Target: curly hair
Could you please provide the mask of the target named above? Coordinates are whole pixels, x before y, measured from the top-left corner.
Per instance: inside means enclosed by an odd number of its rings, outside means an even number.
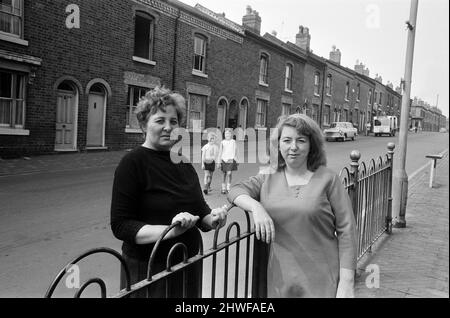
[[[326,166],[327,161],[324,149],[324,138],[321,129],[315,121],[306,115],[302,114],[291,114],[293,115],[279,117],[274,131],[270,137],[271,145],[274,147],[278,147],[278,164],[277,168],[280,170],[286,166],[286,163],[279,150],[279,142],[283,128],[283,127],[288,126],[294,128],[300,134],[307,136],[310,142],[310,148],[307,160],[307,168],[311,171],[316,171],[321,165]]]
[[[185,110],[185,100],[183,96],[164,87],[157,86],[154,89],[147,92],[144,97],[142,97],[137,106],[135,112],[137,119],[142,130],[145,131],[145,128],[150,117],[155,114],[159,110],[165,112],[167,106],[171,105],[175,108],[177,115],[178,121],[181,125],[183,119],[183,115]]]

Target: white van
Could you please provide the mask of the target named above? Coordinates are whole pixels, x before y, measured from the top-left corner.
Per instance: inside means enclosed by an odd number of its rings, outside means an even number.
[[[378,136],[383,134],[387,134],[391,136],[395,136],[396,132],[398,129],[398,120],[396,116],[379,116],[373,118],[373,130],[374,136]]]

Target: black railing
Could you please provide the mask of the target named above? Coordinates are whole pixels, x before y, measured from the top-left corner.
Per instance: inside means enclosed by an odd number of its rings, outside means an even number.
[[[176,273],[182,273],[182,294],[184,298],[187,294],[186,277],[186,271],[194,266],[200,266],[203,271],[203,275],[197,283],[201,290],[199,297],[213,298],[217,297],[226,298],[230,297],[239,298],[259,298],[267,296],[267,266],[269,251],[269,245],[256,240],[249,212],[234,208],[232,214],[241,213],[246,217],[243,231],[239,222],[234,221],[225,228],[215,230],[211,248],[204,252],[203,239],[198,228],[196,231],[200,245],[197,255],[187,258],[187,247],[182,243],[176,243],[167,254],[165,270],[155,273],[152,268],[161,242],[168,232],[179,223],[174,223],[164,231],[154,246],[148,262],[147,278],[134,284],[130,284],[130,273],[127,263],[121,254],[109,248],[98,248],[87,251],[70,262],[59,272],[46,292],[45,297],[52,297],[57,286],[69,269],[83,259],[94,254],[103,253],[111,254],[119,260],[125,271],[126,281],[126,287],[110,297],[119,298],[129,297],[138,292],[145,291],[148,297],[148,292],[157,282],[166,281],[166,297],[170,296],[168,280]],[[392,182],[394,143],[388,143],[388,152],[385,157],[379,157],[377,161],[372,159],[368,167],[364,162],[359,163],[360,155],[358,151],[353,151],[350,155],[351,160],[350,168],[343,168],[340,173],[341,180],[350,196],[357,225],[358,237],[358,260],[369,251],[376,240],[385,232],[391,233],[392,222]],[[106,283],[99,278],[93,278],[86,281],[75,293],[75,297],[79,297],[87,287],[93,284],[99,285],[102,299],[107,297]],[[183,260],[177,264],[172,264],[172,257],[176,251],[181,249],[183,253]],[[223,242],[219,244],[219,232],[225,230],[225,236]],[[210,289],[203,283],[210,278]],[[230,256],[230,250],[234,250],[234,258]],[[230,236],[234,227],[236,235]],[[210,261],[210,265],[205,266],[205,261]]]

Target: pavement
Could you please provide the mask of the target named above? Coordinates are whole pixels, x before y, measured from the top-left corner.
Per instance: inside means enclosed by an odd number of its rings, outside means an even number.
[[[434,298],[449,297],[449,158],[447,153],[443,159],[438,161],[435,180],[433,188],[428,188],[429,168],[417,175],[409,182],[408,199],[406,218],[406,228],[399,229],[394,228],[391,235],[385,235],[375,243],[371,252],[366,255],[358,264],[358,274],[356,282],[355,294],[357,298],[400,298],[419,297]],[[64,171],[103,166],[115,166],[127,151],[118,151],[60,154],[39,156],[27,158],[0,160],[0,178],[12,175],[22,175],[38,173]]]
[[[406,228],[393,228],[392,235],[385,235],[374,247],[366,259],[358,264],[358,268],[361,275],[356,279],[355,297],[360,298],[449,298],[449,159],[448,152],[443,159],[438,161],[433,187],[429,189],[429,168],[409,181],[408,198],[406,212]]]

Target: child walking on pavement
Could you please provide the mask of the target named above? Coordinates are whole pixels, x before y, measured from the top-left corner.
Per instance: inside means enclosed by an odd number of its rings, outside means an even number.
[[[219,151],[219,147],[216,143],[216,137],[214,133],[210,133],[208,136],[208,143],[203,146],[201,152],[202,150],[202,168],[205,172],[204,177],[204,191],[203,189],[204,194],[208,194],[209,191],[211,191],[211,186],[210,188],[212,178],[216,163],[218,162]]]
[[[220,192],[225,195],[230,189],[232,177],[232,171],[237,170],[237,146],[235,141],[232,137],[232,133],[228,128],[225,132],[225,139],[221,142],[219,150],[219,158],[221,165],[221,169],[223,173],[222,191]]]

